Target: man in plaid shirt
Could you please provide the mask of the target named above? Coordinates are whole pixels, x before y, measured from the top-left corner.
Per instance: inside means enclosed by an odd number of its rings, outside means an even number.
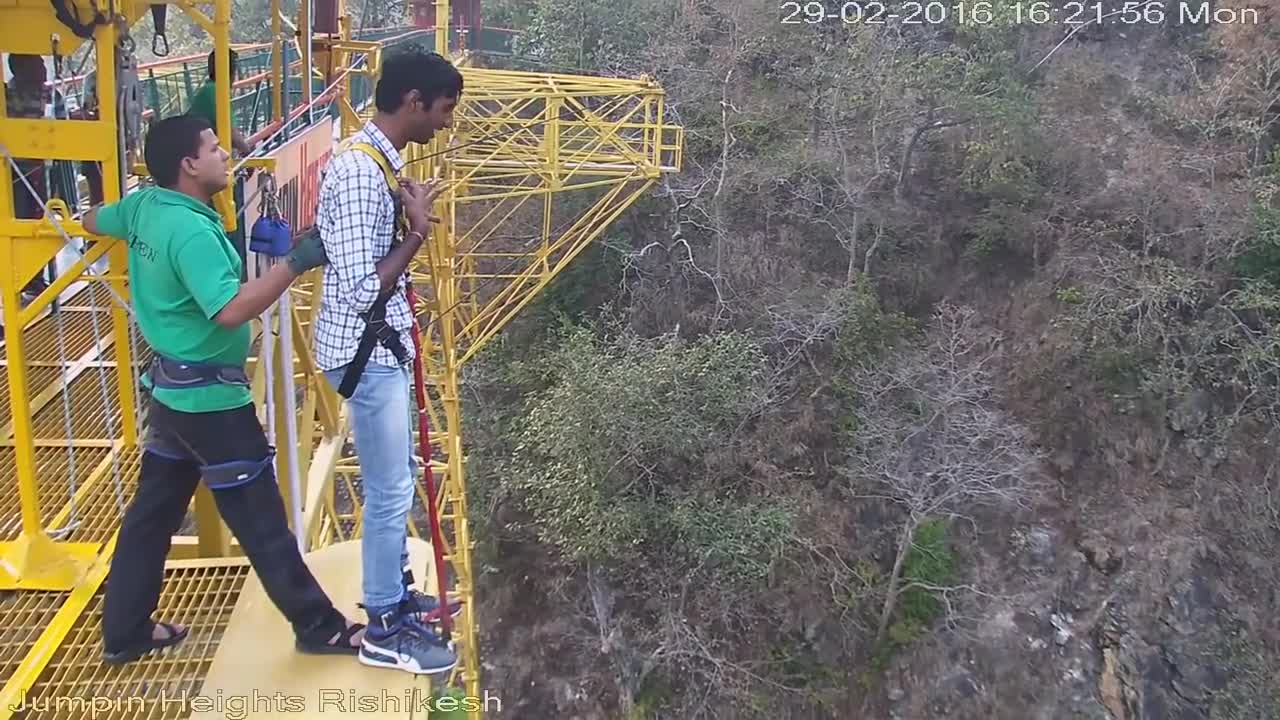
[[[407,549],[407,516],[415,496],[417,465],[413,443],[411,390],[413,349],[412,318],[404,292],[406,268],[435,221],[429,207],[441,189],[434,182],[423,185],[402,180],[394,192],[377,160],[364,152],[349,150],[337,155],[328,166],[321,186],[317,222],[330,261],[323,272],[321,305],[315,328],[315,359],[333,386],[340,389],[367,326],[363,314],[373,309],[380,295],[388,295],[384,314],[390,340],[375,345],[348,401],[364,492],[362,553],[364,606],[370,619],[359,658],[363,664],[433,674],[453,669],[457,658],[422,621],[424,614],[438,610],[438,601],[413,589]],[[400,152],[410,142],[427,143],[438,131],[451,125],[452,113],[462,91],[462,74],[441,56],[415,49],[385,58],[375,93],[376,115],[351,141],[373,146],[398,177],[405,164]],[[409,223],[408,231],[394,243],[401,203]],[[456,616],[460,605],[449,608]]]

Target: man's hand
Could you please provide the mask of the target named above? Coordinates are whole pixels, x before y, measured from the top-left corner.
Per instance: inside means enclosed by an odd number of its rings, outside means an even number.
[[[286,257],[286,261],[290,269],[295,275],[299,275],[313,268],[323,266],[329,262],[318,230],[314,228],[305,233]]]
[[[443,191],[445,187],[443,181],[438,178],[434,178],[425,183],[418,183],[401,177],[400,184],[400,195],[411,229],[421,232],[431,223],[439,223],[441,218],[431,213],[431,206],[434,201]]]

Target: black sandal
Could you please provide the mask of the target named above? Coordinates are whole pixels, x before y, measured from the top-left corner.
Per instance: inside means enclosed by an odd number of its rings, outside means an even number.
[[[176,625],[166,622],[152,623],[145,640],[127,649],[115,653],[103,652],[103,661],[109,665],[122,665],[138,659],[154,650],[176,645],[186,638],[189,633],[190,628],[182,628],[180,631]],[[167,636],[163,638],[154,638],[154,630],[156,626],[162,627],[167,631]]]
[[[318,655],[353,655],[358,654],[361,648],[360,644],[353,645],[351,641],[354,636],[366,627],[363,623],[355,623],[350,626],[346,626],[346,619],[342,618],[343,628],[335,631],[338,637],[335,641],[326,640],[322,642],[311,640],[305,641],[301,638],[297,638],[295,645],[297,650],[302,653]],[[329,632],[323,637],[332,637],[333,632]],[[318,632],[315,637],[322,637]]]

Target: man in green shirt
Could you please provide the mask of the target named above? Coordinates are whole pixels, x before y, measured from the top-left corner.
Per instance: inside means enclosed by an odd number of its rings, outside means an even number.
[[[208,57],[207,66],[208,79],[192,97],[186,113],[203,117],[214,130],[215,134],[218,134],[216,106],[216,72],[215,51],[211,51]],[[244,157],[252,152],[254,144],[248,141],[238,128],[233,127],[231,132],[233,149]],[[229,50],[230,81],[234,83],[239,55],[233,50]],[[234,96],[234,89],[230,95]]]
[[[357,654],[364,627],[347,621],[308,571],[288,525],[273,466],[273,454],[256,413],[244,368],[252,342],[248,323],[281,296],[300,273],[328,263],[318,238],[302,239],[285,259],[261,276],[241,285],[241,262],[209,200],[226,187],[229,157],[205,120],[184,114],[157,122],[147,134],[145,162],[157,184],[90,211],[83,220],[87,232],[128,241],[128,279],[138,326],[156,356],[144,382],[152,393],[137,493],[123,520],[107,583],[103,615],[104,660],[112,665],[130,662],[153,649],[179,643],[189,631],[181,625],[153,621],[172,535],[179,529],[196,486],[202,479],[213,492],[221,516],[239,541],[270,598],[293,626],[299,651]]]

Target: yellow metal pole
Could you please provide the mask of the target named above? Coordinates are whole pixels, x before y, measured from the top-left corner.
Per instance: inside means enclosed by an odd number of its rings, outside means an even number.
[[[0,238],[0,299],[3,306],[3,317],[14,453],[22,522],[21,534],[16,541],[0,543],[0,590],[33,590],[68,591],[80,582],[100,547],[99,543],[55,543],[44,531],[39,500],[34,437],[27,371],[26,343],[24,318],[31,310],[23,309],[20,298],[21,287],[29,277],[24,276],[33,263],[23,255],[28,252],[47,252],[29,238],[13,237],[19,230],[15,229]],[[13,169],[6,158],[0,158],[6,170],[2,175],[9,191],[0,195],[0,218],[12,218],[15,213],[15,199],[12,189]],[[98,37],[99,47],[108,47],[107,57],[114,57],[115,28],[100,28]],[[114,67],[100,74],[100,83],[108,83],[105,88],[114,88]],[[54,36],[49,35],[39,54],[52,54]],[[13,227],[13,221],[0,221],[0,227]],[[113,129],[115,125],[113,115],[108,122]],[[24,185],[17,192],[30,192]],[[108,161],[107,169],[116,167]],[[21,151],[9,147],[10,153]]]
[[[351,19],[348,15],[345,2],[339,0],[337,5],[339,40],[340,49],[334,47],[335,43],[330,42],[330,67],[334,73],[352,65],[355,55],[349,48],[349,44],[353,39]],[[343,139],[349,136],[358,130],[346,110],[355,106],[351,101],[352,77],[353,73],[346,73],[340,81],[340,115],[339,119]]]
[[[428,498],[429,502],[437,504],[447,569],[452,571],[456,585],[450,591],[450,598],[463,602],[462,615],[455,627],[460,653],[458,670],[468,696],[477,698],[480,693],[480,668],[476,628],[474,586],[470,555],[470,539],[467,524],[461,428],[459,327],[459,280],[454,270],[458,260],[455,240],[457,234],[454,190],[450,190],[441,199],[442,222],[433,228],[431,242],[434,248],[429,252],[430,276],[434,289],[433,303],[438,314],[440,341],[440,359],[436,387],[444,413],[442,448],[446,454],[446,462],[438,488],[439,496]],[[448,181],[455,181],[451,165],[441,152],[446,148],[448,136],[441,134],[429,146],[436,157],[426,163],[425,173],[433,175],[437,172]],[[481,710],[471,709],[468,714],[469,720],[480,720]],[[423,337],[424,355],[430,345],[429,337]],[[424,374],[431,373],[424,356]],[[452,524],[453,533],[448,532],[447,524]]]
[[[232,125],[231,102],[232,80],[230,70],[230,38],[231,0],[215,0],[211,34],[214,42],[215,62],[215,112],[220,143],[230,152],[232,146]],[[230,555],[230,535],[222,520],[211,492],[201,483],[197,489],[194,500],[199,552],[203,558]],[[214,197],[214,205],[223,217],[224,227],[228,232],[234,231],[238,225],[237,210],[234,199],[234,176],[229,174],[229,187]]]
[[[33,590],[68,591],[77,585],[98,552],[98,543],[55,543],[45,532],[42,525],[36,474],[36,463],[26,367],[25,331],[21,319],[19,268],[17,238],[1,237],[4,271],[0,272],[0,301],[3,305],[4,327],[11,329],[4,334],[11,413],[14,430],[13,443],[23,530],[16,541],[0,543],[0,590]]]
[[[215,0],[213,31],[216,75],[215,82],[215,113],[217,120],[219,140],[223,147],[229,150],[232,148],[232,124],[231,103],[232,81],[230,74],[230,38],[231,0]],[[234,199],[234,177],[229,171],[229,187],[214,197],[214,205],[223,217],[224,227],[228,232],[234,231],[238,225],[237,210]]]
[[[276,467],[276,477],[279,490],[290,525],[294,526],[294,517],[291,511],[293,498],[290,483],[291,472],[290,457],[286,443],[289,436],[289,425],[294,424],[296,429],[300,418],[291,416],[286,411],[285,392],[293,386],[286,386],[285,373],[293,374],[294,368],[293,357],[284,357],[282,337],[283,333],[292,332],[292,317],[282,317],[279,311],[280,306],[278,302],[273,311],[272,323],[278,322],[278,332],[274,333],[264,332],[264,342],[271,342],[272,360],[271,377],[266,381],[272,383],[275,407]],[[304,537],[304,527],[293,527],[295,534],[299,537]]]
[[[449,0],[436,0],[436,26],[435,31],[436,51],[441,55],[448,58],[449,54],[450,12]]]
[[[309,106],[313,99],[313,27],[313,16],[311,4],[312,0],[300,0],[299,5],[299,20],[298,27],[301,34],[300,42],[302,57],[301,67],[302,89],[305,104]]]
[[[122,437],[126,447],[138,446],[137,409],[135,405],[132,347],[130,328],[131,321],[126,309],[110,299],[114,351],[116,360],[117,392],[123,429]],[[103,197],[106,202],[115,202],[124,196],[123,178],[128,174],[123,170],[129,159],[118,151],[109,154],[102,167]],[[127,274],[128,254],[127,246],[121,241],[103,239],[112,244],[107,252],[111,288],[118,297],[128,302],[130,296],[124,279]],[[117,81],[114,61],[98,62],[98,92],[100,97],[114,98]],[[95,38],[97,57],[110,59],[115,57],[116,31],[114,26],[97,31]],[[102,109],[96,122],[105,127],[113,138],[118,136],[119,120],[116,113],[106,110],[115,106],[110,103],[98,103]],[[107,294],[102,290],[94,289],[98,293]]]
[[[272,63],[272,90],[273,104],[272,121],[279,121],[285,116],[284,109],[284,86],[288,82],[283,69],[284,65],[283,54],[287,46],[281,39],[282,26],[280,4],[279,0],[271,0]]]
[[[17,468],[24,535],[41,535],[40,513],[34,478],[35,459],[32,438],[32,421],[28,396],[25,332],[20,317],[20,286],[16,274],[18,267],[17,256],[19,251],[16,245],[19,239],[5,237],[4,246],[5,254],[0,299],[3,304],[5,335],[5,345]]]

